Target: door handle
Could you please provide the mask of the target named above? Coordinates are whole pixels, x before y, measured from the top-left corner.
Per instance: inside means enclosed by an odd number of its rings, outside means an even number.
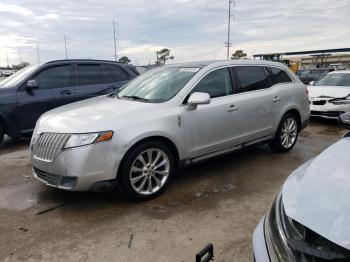
[[[275,103],[281,101],[281,98],[277,96],[276,95],[273,99],[274,104]]]
[[[235,106],[235,105],[231,105],[227,108],[227,112],[232,112],[240,110],[238,109],[240,108]]]
[[[71,95],[71,91],[69,90],[64,90],[59,93],[62,95]]]

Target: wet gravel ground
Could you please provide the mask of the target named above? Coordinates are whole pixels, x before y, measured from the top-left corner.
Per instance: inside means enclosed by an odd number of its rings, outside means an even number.
[[[209,242],[214,243],[215,261],[252,261],[251,236],[256,225],[263,215],[286,178],[295,168],[314,156],[339,139],[345,133],[345,129],[340,129],[334,121],[313,121],[300,135],[299,141],[291,153],[283,154],[272,153],[267,146],[262,146],[208,161],[181,171],[174,177],[165,194],[156,199],[141,203],[128,202],[115,193],[78,193],[61,191],[46,187],[32,177],[28,153],[29,139],[10,140],[8,137],[0,149],[0,260],[7,261],[166,261],[195,261],[195,254]]]

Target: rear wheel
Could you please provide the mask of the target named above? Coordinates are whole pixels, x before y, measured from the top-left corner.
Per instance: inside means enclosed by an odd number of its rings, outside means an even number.
[[[123,162],[117,180],[117,185],[120,192],[126,197],[133,200],[147,200],[155,197],[161,194],[165,189],[174,170],[174,158],[171,151],[161,142],[148,142],[138,146],[131,151]]]
[[[270,148],[274,151],[280,153],[282,153],[290,151],[294,146],[297,141],[298,137],[298,129],[299,131],[298,121],[297,117],[293,114],[286,114],[282,119],[280,123],[274,138],[269,144]]]

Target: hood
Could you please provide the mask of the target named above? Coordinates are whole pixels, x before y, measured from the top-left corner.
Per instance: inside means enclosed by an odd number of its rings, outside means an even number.
[[[315,158],[297,169],[286,181],[283,187],[282,194],[282,199],[286,213],[290,217],[310,229],[329,240],[345,248],[350,250],[350,166],[350,138],[344,138],[327,149]]]
[[[54,109],[45,113],[38,121],[35,133],[48,132],[78,133],[93,132],[105,130],[109,130],[116,126],[120,126],[122,122],[124,127],[126,123],[131,123],[141,118],[147,114],[149,114],[149,110],[153,110],[156,104],[139,102],[139,101],[124,100],[116,98],[104,96],[94,98],[70,104]]]
[[[348,86],[308,86],[309,96],[309,97],[314,98],[322,97],[327,98],[342,98],[348,96],[350,93],[350,87]]]

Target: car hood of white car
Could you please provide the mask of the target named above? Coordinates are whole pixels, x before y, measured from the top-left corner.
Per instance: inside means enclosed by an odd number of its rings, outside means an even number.
[[[158,104],[147,103],[145,102],[121,99],[114,97],[101,96],[66,105],[47,112],[41,116],[36,125],[35,133],[48,132],[79,133],[84,133],[109,130],[117,126],[124,127],[139,119],[147,119],[147,116]]]
[[[314,98],[322,97],[327,98],[342,98],[348,96],[350,93],[350,86],[308,86],[309,97]]]
[[[315,158],[306,163],[300,167],[290,175],[283,186],[282,193],[282,199],[287,216],[288,216],[327,239],[345,248],[350,250],[350,153],[350,138],[344,138],[328,148]]]

